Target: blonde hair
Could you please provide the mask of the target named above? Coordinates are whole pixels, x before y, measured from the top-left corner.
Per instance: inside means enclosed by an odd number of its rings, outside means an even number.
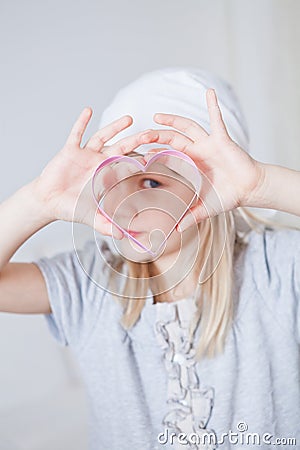
[[[265,227],[278,228],[299,228],[295,226],[282,224],[262,218],[251,212],[246,208],[240,207],[224,213],[226,226],[224,245],[224,216],[221,222],[221,214],[202,221],[197,225],[202,241],[201,250],[198,254],[195,266],[198,279],[198,287],[195,294],[196,312],[190,324],[190,340],[198,327],[202,329],[197,343],[195,356],[198,361],[203,357],[211,358],[224,351],[226,337],[232,325],[234,317],[233,290],[233,271],[235,251],[239,246],[246,246],[248,233],[253,230],[261,234]],[[150,270],[150,263],[139,263],[126,260],[120,257],[115,268],[119,270],[125,261],[128,268],[128,274],[121,298],[114,295],[124,308],[120,323],[127,330],[134,326],[138,320],[145,304],[149,286]],[[238,230],[237,223],[240,219],[248,226],[247,231],[242,232]],[[205,279],[205,273],[201,272],[201,264],[205,256],[207,263],[205,269],[209,276]],[[216,231],[211,242],[211,222]],[[200,274],[204,281],[200,282]]]

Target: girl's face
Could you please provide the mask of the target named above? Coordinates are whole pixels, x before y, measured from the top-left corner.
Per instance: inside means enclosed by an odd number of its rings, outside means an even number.
[[[120,226],[126,230],[146,247],[158,253],[154,256],[144,250],[137,244],[126,236],[121,240],[114,241],[119,253],[125,258],[137,262],[146,262],[177,255],[188,241],[195,235],[195,230],[191,227],[183,233],[173,230],[165,244],[161,245],[165,238],[191,204],[195,204],[197,198],[192,184],[186,179],[187,175],[185,167],[185,177],[158,161],[152,164],[149,170],[145,173],[137,172],[135,166],[121,165],[110,168],[104,176],[103,181],[107,190],[102,205],[104,209]]]

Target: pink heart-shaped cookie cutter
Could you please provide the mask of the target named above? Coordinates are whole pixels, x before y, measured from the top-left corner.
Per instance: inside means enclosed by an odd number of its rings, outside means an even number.
[[[102,161],[95,171],[92,178],[92,193],[100,213],[104,216],[126,236],[129,238],[145,251],[150,253],[153,256],[157,255],[159,251],[182,218],[188,210],[196,197],[199,197],[201,186],[201,176],[198,168],[192,159],[187,155],[181,152],[174,150],[162,150],[162,151],[155,153],[144,165],[139,161],[130,156],[122,155],[114,155],[109,157]],[[162,158],[164,156],[173,156],[181,159],[185,161],[189,164],[195,175],[193,184],[195,189],[195,193],[192,199],[182,214],[171,229],[157,250],[154,252],[141,243],[140,241],[133,236],[110,217],[99,204],[101,200],[97,200],[95,193],[95,178],[100,171],[113,163],[122,162],[127,162],[136,166],[141,172],[145,172],[154,162]]]

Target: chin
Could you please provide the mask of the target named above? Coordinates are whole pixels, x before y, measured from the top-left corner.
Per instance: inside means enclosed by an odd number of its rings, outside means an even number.
[[[144,263],[153,261],[156,258],[153,256],[148,252],[139,247],[138,245],[133,242],[129,242],[127,238],[123,238],[123,239],[116,243],[116,244],[118,251],[122,257],[130,261],[136,262],[139,263]]]
[[[153,255],[148,252],[144,250],[135,243],[124,237],[121,241],[116,242],[117,248],[120,254],[126,259],[135,262],[140,263],[153,262],[163,256],[164,257],[171,253],[175,252],[174,251],[168,242],[164,244],[158,254]],[[158,250],[160,245],[162,241],[159,239],[153,239],[152,245],[153,251]],[[145,240],[141,240],[141,243],[147,247],[148,239],[146,243]],[[151,248],[151,244],[149,244],[149,248]]]

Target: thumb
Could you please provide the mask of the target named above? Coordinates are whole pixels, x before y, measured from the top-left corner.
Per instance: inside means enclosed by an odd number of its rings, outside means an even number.
[[[116,239],[121,240],[124,236],[124,235],[120,229],[114,225],[105,217],[99,212],[95,215],[93,223],[93,228],[100,233],[106,236],[110,236]]]
[[[177,226],[177,231],[182,232],[186,230],[188,228],[193,225],[195,225],[203,220],[207,219],[210,215],[203,203],[202,203],[190,209],[190,211],[182,218]]]
[[[163,148],[154,148],[149,150],[144,156],[144,160],[147,161],[155,154],[160,152],[164,150],[168,150],[168,148],[167,148],[161,147]]]

